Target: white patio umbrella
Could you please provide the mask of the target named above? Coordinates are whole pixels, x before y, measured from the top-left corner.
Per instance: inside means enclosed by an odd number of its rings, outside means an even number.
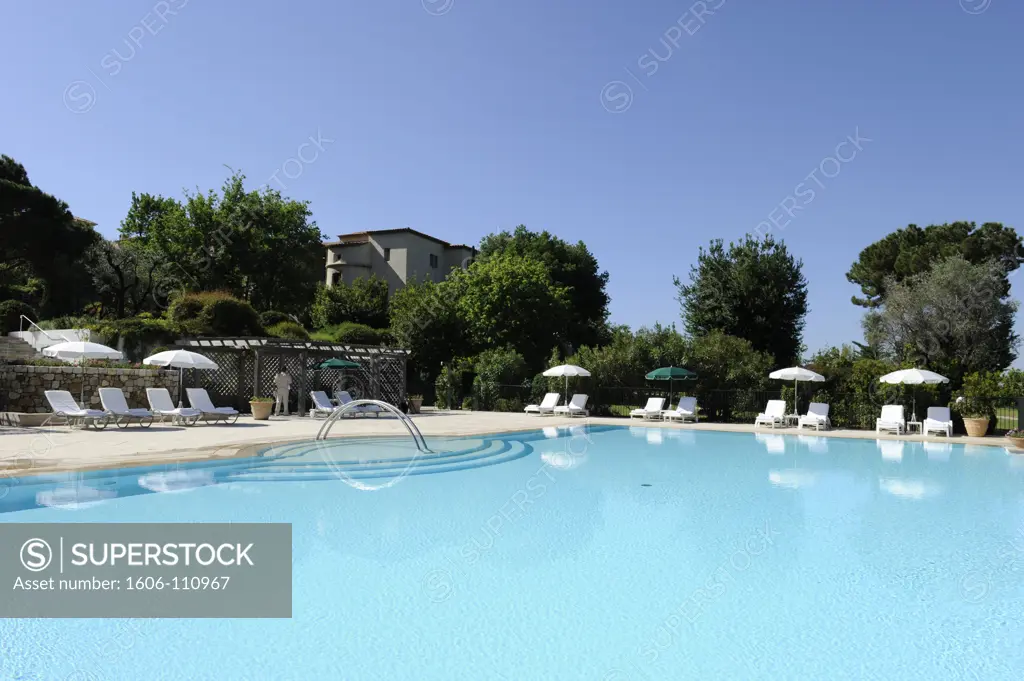
[[[81,341],[70,341],[43,348],[44,356],[53,357],[65,361],[80,361],[86,359],[106,359],[117,360],[122,358],[122,353],[115,349],[96,343]],[[79,402],[84,406],[84,380],[84,376],[81,385]]]
[[[565,399],[568,400],[568,377],[573,376],[588,377],[591,375],[589,371],[578,366],[572,365],[560,365],[551,368],[543,372],[543,376],[556,377],[560,376],[565,377]]]
[[[902,384],[909,385],[932,384],[948,383],[949,379],[934,372],[914,368],[916,369],[899,370],[885,375],[879,378],[879,382],[889,384]],[[913,405],[911,421],[917,421],[916,414],[916,392],[913,396]]]
[[[43,349],[43,355],[67,361],[87,359],[109,359],[116,360],[122,358],[122,353],[115,349],[96,343],[81,341],[75,341],[56,344]]]
[[[184,350],[170,350],[153,355],[144,359],[142,364],[147,365],[179,368],[179,377],[178,406],[182,407],[183,370],[187,368],[192,369],[217,370],[218,366],[214,361],[200,354]]]
[[[799,414],[797,385],[799,381],[822,382],[826,380],[824,376],[810,370],[800,367],[790,367],[770,372],[769,377],[773,379],[794,381],[794,413]]]

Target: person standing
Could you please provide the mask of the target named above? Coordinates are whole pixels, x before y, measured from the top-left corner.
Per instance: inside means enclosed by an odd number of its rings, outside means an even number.
[[[275,415],[280,415],[283,407],[283,415],[289,416],[289,393],[292,380],[289,374],[285,371],[281,371],[274,377],[275,391]]]

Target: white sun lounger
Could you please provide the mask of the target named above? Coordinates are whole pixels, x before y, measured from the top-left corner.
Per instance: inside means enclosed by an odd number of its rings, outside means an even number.
[[[630,413],[630,418],[657,419],[661,418],[665,402],[665,398],[655,397],[651,397],[644,408],[633,409]]]
[[[151,426],[154,420],[154,414],[145,408],[129,408],[122,388],[99,388],[99,396],[104,409],[112,415],[115,426],[119,428],[127,428],[134,420],[143,428]]]
[[[812,427],[817,431],[831,427],[828,415],[829,411],[829,405],[825,403],[817,403],[811,402],[808,406],[808,410],[806,414],[800,417],[798,423],[798,429],[805,427]]]
[[[881,416],[876,421],[876,433],[887,431],[891,431],[899,435],[905,433],[905,426],[904,409],[902,405],[884,405],[881,410]]]
[[[86,427],[90,425],[100,430],[106,427],[111,417],[106,411],[91,409],[84,409],[79,406],[70,392],[62,390],[45,390],[45,396],[53,413],[42,425],[46,425],[54,417],[64,418],[69,427],[77,423]]]
[[[588,396],[584,394],[574,394],[568,405],[555,407],[554,412],[556,415],[560,414],[568,416],[589,416],[589,412],[586,407]]]
[[[765,411],[757,416],[755,420],[755,428],[759,425],[767,425],[774,429],[778,425],[785,425],[785,418],[786,402],[783,400],[771,400],[767,403]]]
[[[325,391],[311,391],[310,394],[312,399],[313,405],[309,413],[310,418],[316,418],[320,416],[328,417],[339,408],[333,404]]]
[[[345,411],[346,414],[367,414],[372,413],[377,417],[379,416],[381,409],[375,405],[358,405]],[[345,391],[337,391],[335,394],[339,407],[343,406],[354,401],[349,392]]]
[[[930,432],[942,433],[948,437],[952,437],[953,424],[949,407],[929,407],[927,411],[927,416],[922,425],[922,434],[926,435]]]
[[[555,408],[558,404],[560,397],[560,393],[547,393],[539,405],[527,405],[524,410],[525,413],[547,414],[553,414]]]
[[[238,420],[239,412],[233,408],[229,407],[215,407],[212,402],[206,390],[201,388],[188,388],[186,390],[190,405],[201,412],[203,420],[208,422],[213,421],[222,420],[226,422],[233,423]]]
[[[697,422],[697,412],[698,410],[696,397],[681,397],[677,406],[676,410],[666,410],[662,411],[662,418],[668,420],[678,419],[683,422],[690,420]]]
[[[190,426],[194,425],[203,414],[197,409],[183,407],[175,408],[169,392],[166,388],[147,388],[146,392],[151,411],[162,419],[170,418],[172,423],[178,423]]]

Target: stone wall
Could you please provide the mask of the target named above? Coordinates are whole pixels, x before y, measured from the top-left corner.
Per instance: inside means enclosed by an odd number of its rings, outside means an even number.
[[[39,413],[51,411],[44,394],[44,390],[68,390],[78,401],[84,384],[84,407],[102,409],[97,388],[106,387],[120,388],[124,391],[129,407],[149,407],[145,391],[146,387],[164,387],[169,389],[173,400],[177,397],[178,371],[131,369],[87,368],[71,366],[14,366],[0,366],[0,390],[4,399],[0,401],[5,411],[31,413]]]

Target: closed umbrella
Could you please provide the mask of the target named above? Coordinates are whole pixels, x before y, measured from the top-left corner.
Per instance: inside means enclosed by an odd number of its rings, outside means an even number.
[[[589,371],[578,366],[572,365],[561,365],[551,368],[543,372],[543,375],[549,377],[565,377],[565,398],[568,403],[568,379],[570,376],[577,377],[575,376],[588,377],[591,375]]]
[[[218,370],[218,366],[214,361],[200,354],[185,350],[170,350],[153,355],[142,360],[144,365],[178,368],[179,374],[178,407],[182,405],[183,370],[188,369]]]
[[[879,378],[879,382],[889,384],[902,384],[909,385],[932,384],[948,383],[949,379],[934,372],[914,368],[914,369],[899,370],[885,375]],[[911,421],[917,421],[916,412],[916,392],[913,396],[913,405]]]
[[[798,404],[797,405],[798,398],[797,385],[799,381],[822,382],[826,380],[824,376],[810,370],[800,367],[790,367],[774,371],[769,374],[769,378],[781,380],[794,380],[794,413],[799,415]]]
[[[81,361],[87,359],[104,359],[117,360],[122,358],[122,352],[101,344],[83,341],[70,341],[53,345],[43,349],[43,355],[66,361]],[[80,403],[84,405],[84,385],[85,381],[83,376],[80,392]]]
[[[653,370],[645,376],[647,380],[670,380],[669,408],[671,408],[673,388],[674,380],[693,380],[697,378],[697,374],[684,368],[671,366],[669,367],[663,367]]]

